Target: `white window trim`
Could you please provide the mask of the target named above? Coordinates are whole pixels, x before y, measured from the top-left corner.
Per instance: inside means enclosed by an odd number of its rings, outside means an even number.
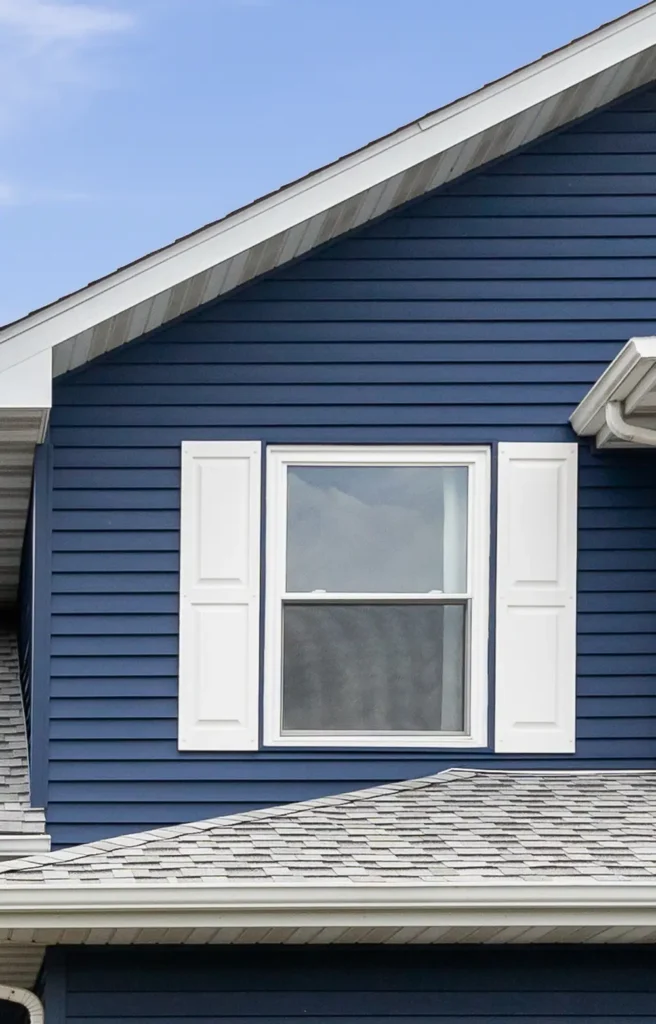
[[[485,446],[334,446],[274,445],[267,448],[265,641],[263,710],[265,746],[289,747],[428,748],[472,748],[487,746],[488,730],[489,560],[490,556],[490,448]],[[466,733],[389,732],[307,733],[282,734],[281,721],[282,695],[282,595],[284,591],[286,556],[285,532],[286,514],[286,473],[288,465],[346,465],[466,466],[469,470],[468,565],[468,593],[471,598],[470,643],[467,661],[467,708],[468,728]]]

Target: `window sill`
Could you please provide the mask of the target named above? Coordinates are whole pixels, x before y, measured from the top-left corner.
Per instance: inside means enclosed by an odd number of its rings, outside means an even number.
[[[369,734],[336,734],[297,733],[293,734],[264,736],[264,747],[311,748],[320,748],[399,749],[415,749],[420,748],[434,750],[483,749],[487,747],[487,735],[466,734],[389,733]]]

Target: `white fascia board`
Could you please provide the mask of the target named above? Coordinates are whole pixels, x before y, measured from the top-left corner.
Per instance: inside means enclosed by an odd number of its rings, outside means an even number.
[[[49,348],[38,352],[28,358],[22,358],[0,374],[0,409],[32,409],[49,410],[52,405],[52,354]]]
[[[410,886],[390,884],[346,887],[341,885],[305,886],[240,886],[66,887],[11,887],[0,893],[0,929],[19,928],[67,930],[75,928],[188,928],[193,927],[236,928],[322,926],[357,927],[430,925],[471,926],[522,924],[528,926],[643,925],[656,926],[656,883],[602,883],[573,880],[569,882],[531,884],[521,883]]]
[[[462,99],[424,117],[382,139],[167,247],[0,331],[0,372],[11,365],[68,339],[152,297],[346,201],[447,150],[647,50],[656,43],[656,3],[650,3]]]
[[[606,404],[611,401],[626,402],[644,378],[656,364],[656,337],[642,337],[629,340],[575,409],[570,418],[571,425],[579,436],[596,436],[604,426],[606,421]]]

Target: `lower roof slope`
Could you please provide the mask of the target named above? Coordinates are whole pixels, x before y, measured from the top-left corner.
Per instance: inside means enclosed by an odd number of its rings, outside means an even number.
[[[388,882],[443,884],[500,880],[532,883],[547,880],[652,880],[656,874],[656,772],[513,772],[452,769],[430,777],[332,797],[126,836],[0,865],[0,886],[85,886],[219,885],[241,880],[275,883],[332,882],[361,884]]]

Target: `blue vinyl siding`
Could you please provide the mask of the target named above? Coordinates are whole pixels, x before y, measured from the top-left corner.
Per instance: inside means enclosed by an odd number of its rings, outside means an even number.
[[[32,648],[33,609],[34,602],[33,581],[34,560],[33,555],[33,540],[34,518],[33,502],[30,502],[21,558],[18,603],[19,607],[18,628],[18,648],[22,696],[27,730],[29,739],[31,722]]]
[[[160,1024],[199,1020],[206,1024],[279,1024],[332,1020],[350,1024],[416,1024],[428,1020],[451,1024],[469,1020],[477,1024],[495,1024],[498,1020],[530,1018],[533,1024],[626,1024],[634,1019],[636,1024],[652,1019],[656,996],[655,959],[653,948],[518,947],[499,949],[464,947],[396,948],[305,949],[301,948],[158,948],[156,952],[146,950],[76,949],[49,951],[44,974],[46,1019],[54,1024],[113,1024],[138,1020]]]
[[[110,354],[56,383],[51,426],[53,481],[51,514],[52,568],[51,698],[48,731],[48,829],[59,845],[427,774],[450,765],[647,768],[656,765],[656,510],[653,453],[592,453],[586,444],[580,448],[578,736],[575,757],[500,757],[487,752],[282,750],[220,755],[177,752],[176,738],[179,470],[181,440],[247,438],[272,443],[491,443],[507,440],[571,441],[568,417],[578,401],[630,336],[656,334],[656,91],[649,92],[464,180],[146,339]]]

